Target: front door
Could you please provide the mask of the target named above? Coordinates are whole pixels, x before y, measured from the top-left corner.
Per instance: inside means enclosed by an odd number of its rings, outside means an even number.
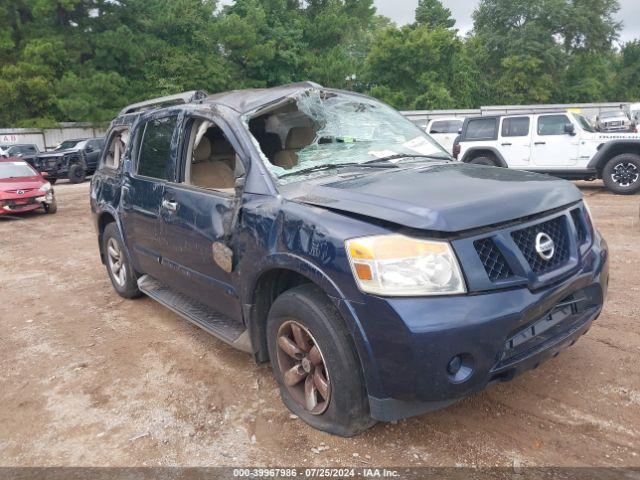
[[[572,123],[566,114],[562,114],[538,115],[536,130],[533,135],[532,156],[532,169],[541,170],[561,170],[576,164],[578,160],[579,150],[579,137],[565,132],[565,126]]]
[[[181,150],[175,182],[168,182],[163,193],[163,207],[160,212],[163,223],[162,245],[160,249],[163,266],[174,273],[168,282],[170,286],[236,320],[242,321],[241,303],[232,281],[232,269],[235,261],[231,241],[231,235],[237,212],[237,192],[235,187],[237,172],[242,170],[240,157],[231,141],[230,131],[219,120],[194,117],[186,117],[181,135],[185,140]]]
[[[129,249],[138,270],[165,281],[167,276],[161,264],[160,248],[161,244],[162,226],[160,217],[166,182],[172,178],[175,154],[174,140],[178,119],[178,115],[167,115],[151,119],[137,127],[136,138],[132,154],[132,161],[129,169],[124,176],[122,191],[122,220],[124,232]]]

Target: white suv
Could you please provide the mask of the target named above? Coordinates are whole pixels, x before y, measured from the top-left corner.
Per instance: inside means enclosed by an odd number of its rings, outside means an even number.
[[[452,153],[454,142],[463,126],[464,119],[452,117],[450,118],[440,118],[431,120],[427,125],[425,129],[427,133],[439,143],[448,153]]]
[[[454,157],[463,162],[519,169],[551,174],[562,178],[590,180],[602,178],[608,189],[619,194],[633,194],[640,190],[640,134],[628,133],[598,133],[583,116],[574,112],[503,116],[475,117],[466,119],[460,136],[456,139],[453,151]]]

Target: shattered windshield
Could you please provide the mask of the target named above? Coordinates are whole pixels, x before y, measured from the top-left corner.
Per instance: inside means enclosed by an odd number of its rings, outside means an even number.
[[[303,180],[311,177],[330,174],[340,166],[348,166],[379,168],[385,166],[392,167],[401,162],[418,158],[424,160],[449,160],[450,156],[428,135],[395,110],[370,98],[338,92],[309,89],[297,95],[284,105],[267,113],[260,113],[249,122],[250,129],[268,161],[267,165],[280,184]]]

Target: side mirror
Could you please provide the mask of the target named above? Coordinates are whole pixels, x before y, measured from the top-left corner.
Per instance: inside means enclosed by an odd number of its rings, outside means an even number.
[[[235,188],[236,190],[240,190],[244,188],[246,181],[246,177],[244,176],[239,176],[241,177],[237,177],[235,181]]]
[[[571,123],[567,123],[566,125],[565,123],[564,130],[565,134],[574,135],[575,135],[575,126]]]
[[[458,134],[461,135],[462,135],[462,133],[463,129],[461,127],[458,131]]]
[[[44,178],[50,177],[49,176],[48,172],[44,171],[39,173],[41,174],[40,175]]]

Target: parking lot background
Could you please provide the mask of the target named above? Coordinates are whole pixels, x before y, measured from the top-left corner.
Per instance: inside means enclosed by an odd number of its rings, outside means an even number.
[[[237,466],[256,465],[279,466],[411,465],[420,466],[640,466],[640,254],[638,250],[640,197],[614,196],[596,184],[580,184],[611,250],[611,285],[604,313],[580,341],[561,355],[509,383],[500,384],[444,410],[394,423],[380,424],[355,439],[343,439],[318,432],[294,417],[282,404],[268,365],[256,366],[249,355],[236,351],[190,324],[149,298],[125,300],[116,295],[100,262],[88,202],[89,182],[78,185],[56,184],[59,207],[57,215],[36,214],[0,220],[0,466]]]

